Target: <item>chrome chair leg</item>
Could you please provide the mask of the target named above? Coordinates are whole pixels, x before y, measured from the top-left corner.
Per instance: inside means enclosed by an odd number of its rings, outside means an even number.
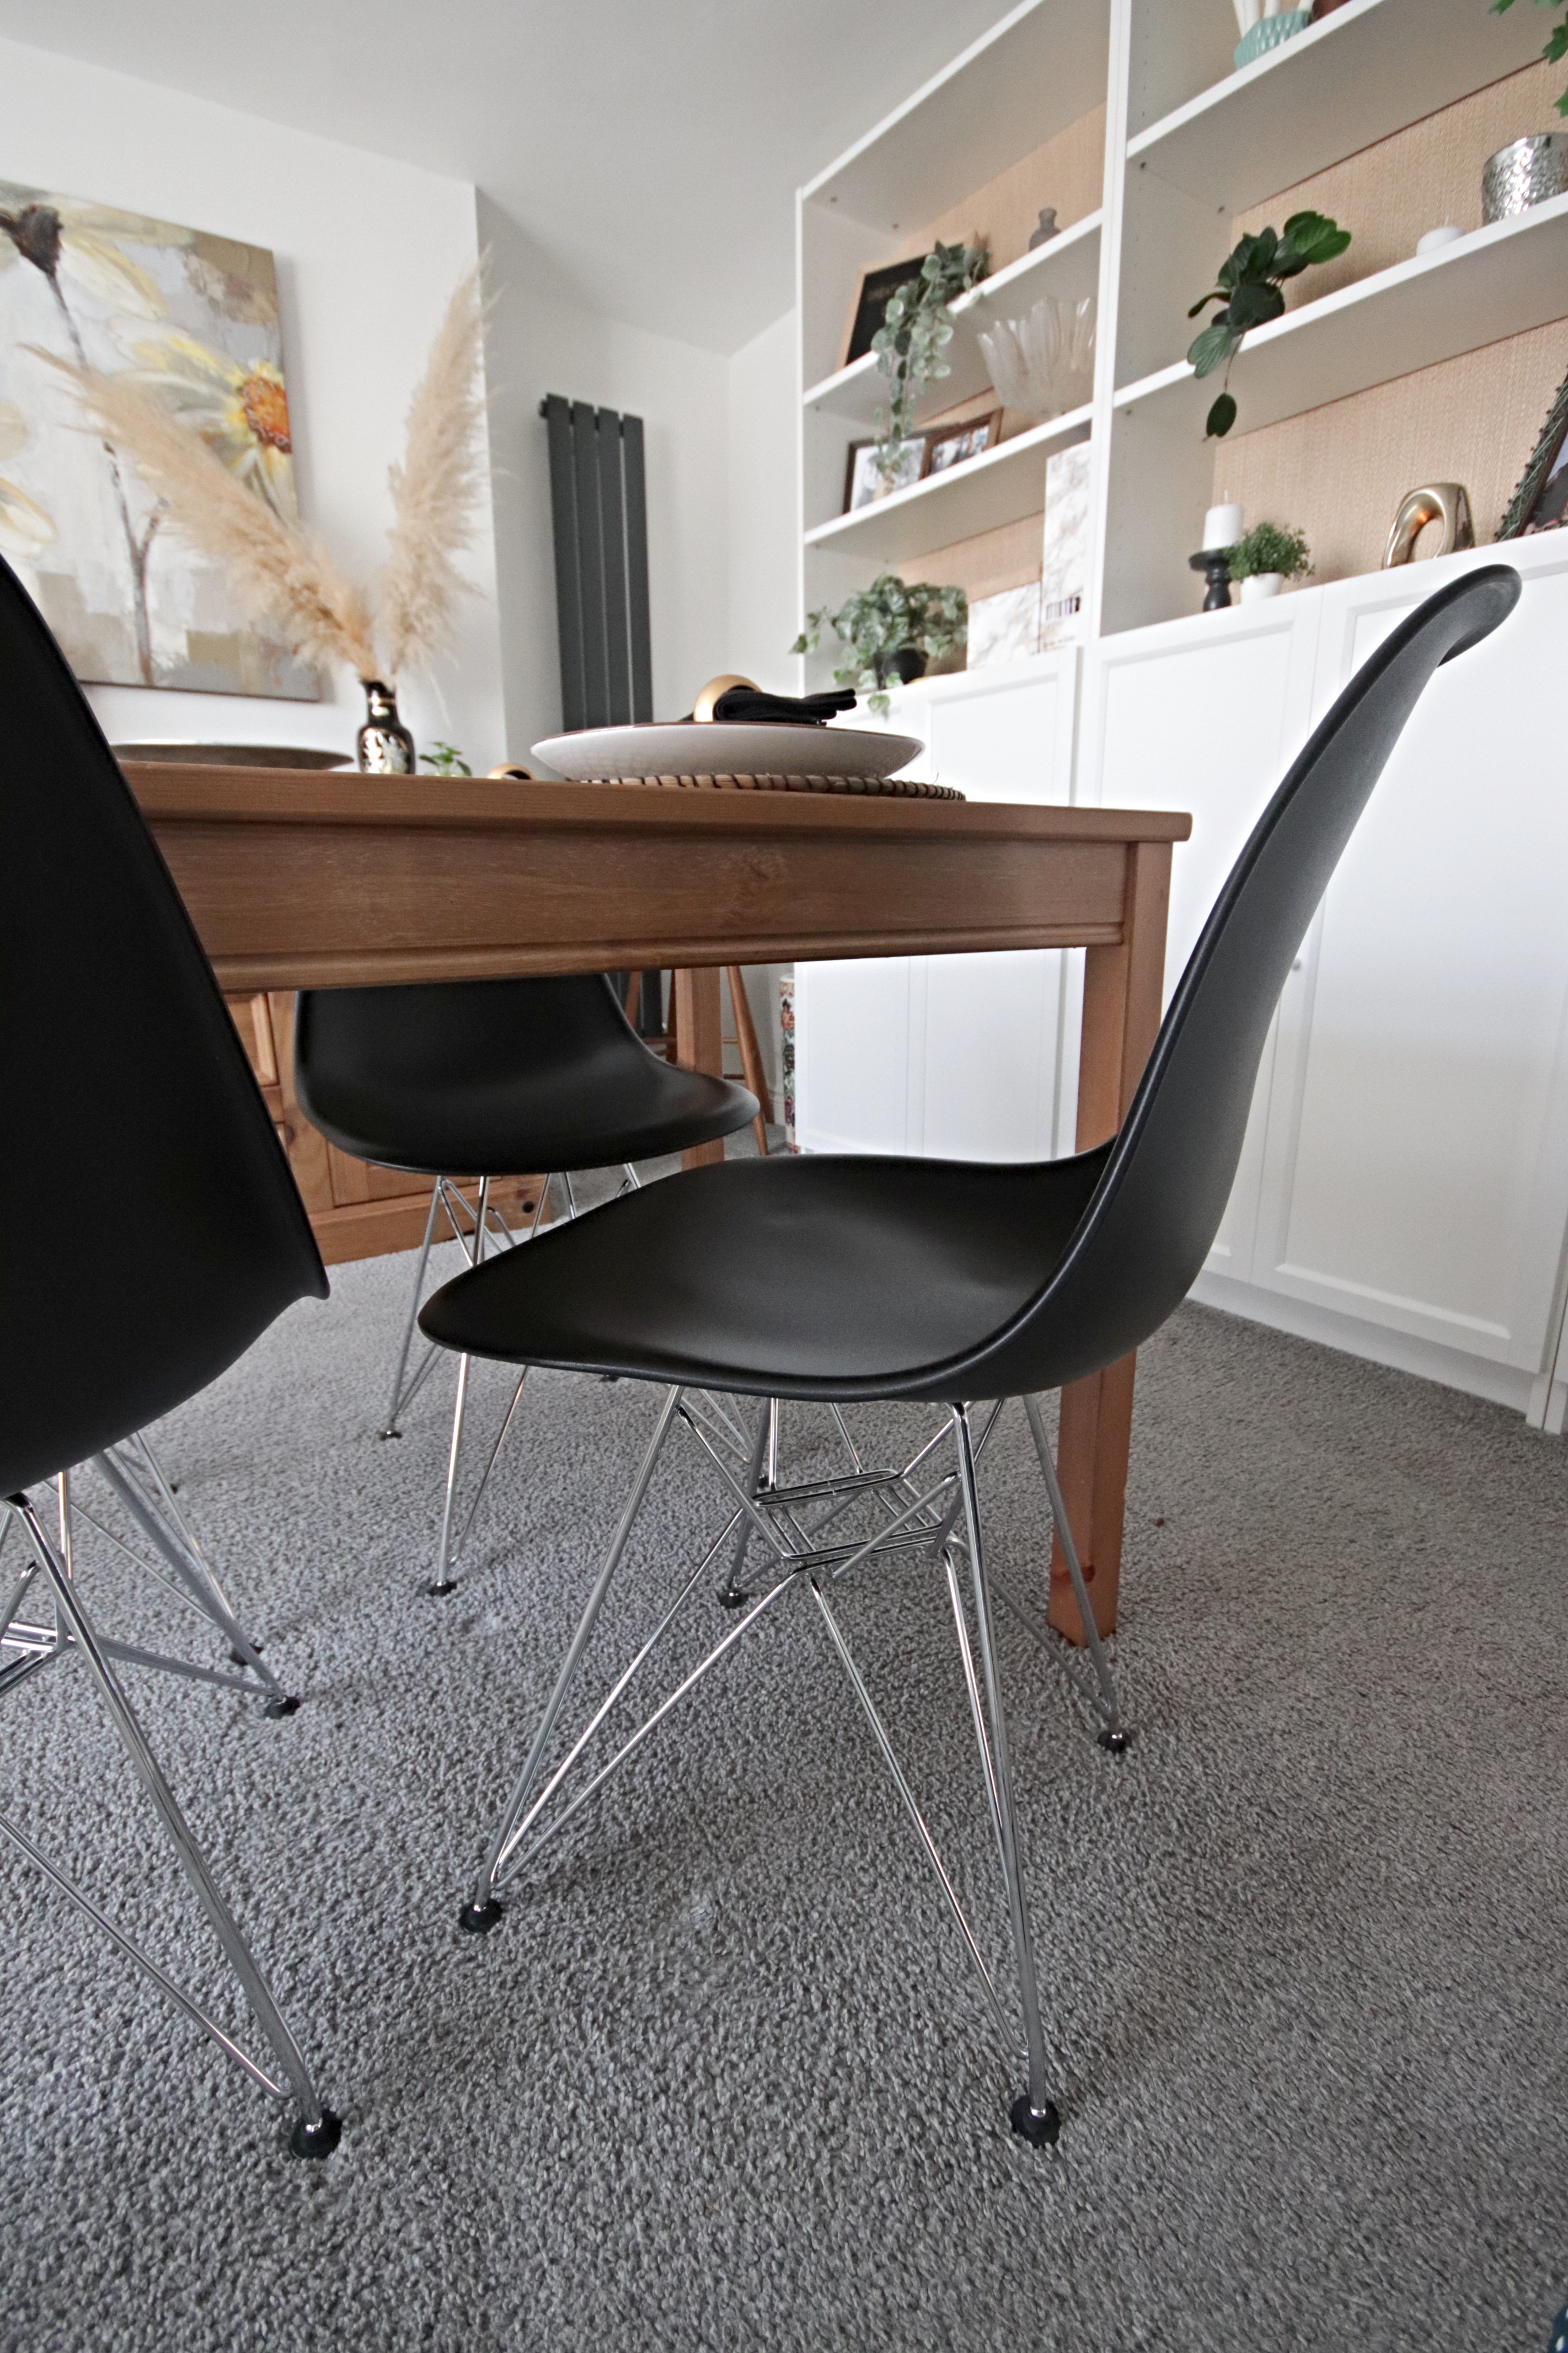
[[[776,1485],[778,1464],[778,1400],[771,1398],[763,1403],[752,1449],[746,1470],[747,1490],[753,1497]],[[743,1607],[751,1596],[739,1583],[753,1528],[750,1518],[741,1515],[727,1578],[717,1598],[721,1607],[731,1609]]]
[[[226,1604],[201,1555],[186,1550],[150,1504],[110,1450],[93,1457],[93,1463],[141,1532],[162,1556],[186,1594],[228,1642],[231,1659],[257,1683],[266,1699],[265,1715],[277,1721],[296,1712],[300,1699],[288,1694]],[[68,1507],[62,1493],[62,1524],[68,1520]],[[190,1672],[180,1662],[169,1662],[175,1672]]]
[[[1024,1405],[1050,1501],[1053,1519],[1062,1547],[1099,1689],[1097,1704],[1102,1719],[1098,1743],[1114,1755],[1125,1752],[1128,1736],[1121,1725],[1119,1696],[1103,1641],[1096,1623],[1073,1535],[1037,1397],[1026,1394]]]
[[[111,1723],[162,1823],[194,1893],[280,2068],[285,2082],[274,2082],[124,1936],[110,1928],[115,1941],[272,2095],[297,2111],[289,2146],[299,2157],[323,2158],[338,2144],[341,2119],[321,2103],[299,2045],[279,2012],[268,1985],[216,1883],[152,1751],[85,1609],[79,1592],[25,1495],[5,1498],[10,1512],[19,1518],[53,1593],[56,1609],[72,1645],[83,1657]],[[0,1828],[17,1848],[44,1868],[56,1884],[101,1926],[110,1926],[92,1905],[8,1822],[0,1820]]]
[[[394,1377],[385,1422],[377,1434],[383,1440],[401,1437],[397,1418],[406,1403],[403,1388],[438,1210],[443,1204],[439,1179],[432,1187],[430,1206],[415,1275],[410,1305]]]
[[[503,1906],[496,1892],[497,1876],[516,1841],[528,1800],[537,1780],[556,1723],[574,1683],[587,1643],[627,1544],[681,1399],[679,1388],[669,1388],[629,1496],[563,1662],[521,1775],[511,1791],[471,1897],[459,1913],[458,1926],[469,1934],[485,1934],[502,1917]]]
[[[1055,2141],[1060,2130],[1060,2115],[1048,2089],[1048,2070],[1029,1921],[1019,1862],[1008,1743],[994,1640],[989,1590],[984,1564],[971,1428],[966,1407],[957,1405],[952,1413],[972,1574],[974,1613],[990,1726],[997,1821],[1027,2050],[1028,2082],[1011,2105],[1013,2128],[1037,2146]]]
[[[472,1360],[466,1353],[459,1359],[436,1574],[425,1589],[432,1597],[442,1597],[455,1589],[456,1580],[451,1572],[457,1489]],[[487,1176],[479,1184],[472,1239],[465,1244],[471,1267],[480,1263],[485,1254],[489,1181]],[[448,1201],[447,1214],[456,1232],[456,1219]]]

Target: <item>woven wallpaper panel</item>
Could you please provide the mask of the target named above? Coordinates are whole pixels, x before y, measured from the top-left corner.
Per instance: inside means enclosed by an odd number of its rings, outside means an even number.
[[[1215,447],[1214,495],[1241,501],[1249,525],[1267,518],[1306,531],[1321,580],[1354,575],[1379,566],[1396,507],[1406,491],[1434,480],[1461,480],[1470,493],[1479,541],[1490,541],[1568,365],[1568,322],[1565,319]],[[1560,126],[1553,103],[1563,84],[1565,69],[1538,63],[1237,216],[1235,237],[1306,208],[1327,212],[1354,233],[1347,253],[1286,287],[1290,308],[1409,258],[1421,233],[1447,220],[1468,231],[1481,226],[1480,179],[1486,158],[1518,137]],[[1436,533],[1427,532],[1416,555],[1435,548]]]
[[[1006,266],[1025,254],[1042,206],[1056,206],[1059,229],[1065,229],[1101,206],[1103,190],[1106,109],[1101,104],[900,243],[900,252],[928,251],[937,242],[972,241],[977,235],[989,245],[993,270]]]

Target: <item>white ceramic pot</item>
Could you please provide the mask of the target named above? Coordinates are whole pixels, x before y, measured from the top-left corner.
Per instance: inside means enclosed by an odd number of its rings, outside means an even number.
[[[1241,602],[1245,605],[1277,596],[1283,589],[1285,576],[1277,572],[1245,576],[1240,584]]]

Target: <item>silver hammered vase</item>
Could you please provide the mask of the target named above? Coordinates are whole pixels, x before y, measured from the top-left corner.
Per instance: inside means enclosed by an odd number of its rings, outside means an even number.
[[[1493,154],[1484,165],[1482,179],[1482,220],[1489,225],[1514,216],[1568,191],[1568,132],[1523,137]]]

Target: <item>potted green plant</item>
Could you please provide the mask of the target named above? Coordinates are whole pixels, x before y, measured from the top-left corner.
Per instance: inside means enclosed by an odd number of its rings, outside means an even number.
[[[851,657],[833,672],[836,684],[870,691],[869,708],[885,716],[889,707],[885,691],[890,681],[906,684],[924,674],[929,659],[945,655],[966,644],[968,599],[962,587],[908,582],[885,572],[866,589],[850,595],[836,612],[824,608],[807,616],[805,627],[790,649],[797,655],[815,651],[824,628],[831,629]]]
[[[1234,426],[1238,408],[1228,390],[1229,370],[1247,332],[1282,315],[1287,308],[1282,285],[1309,268],[1333,259],[1349,247],[1352,237],[1331,217],[1304,211],[1288,218],[1281,233],[1269,227],[1242,237],[1219,268],[1215,287],[1189,309],[1189,318],[1195,318],[1213,301],[1222,306],[1192,343],[1187,356],[1199,380],[1224,365],[1224,387],[1209,409],[1205,429],[1208,438],[1223,438]]]
[[[1229,580],[1240,584],[1243,604],[1279,595],[1286,581],[1308,576],[1314,569],[1306,535],[1266,521],[1254,527],[1229,553]]]

